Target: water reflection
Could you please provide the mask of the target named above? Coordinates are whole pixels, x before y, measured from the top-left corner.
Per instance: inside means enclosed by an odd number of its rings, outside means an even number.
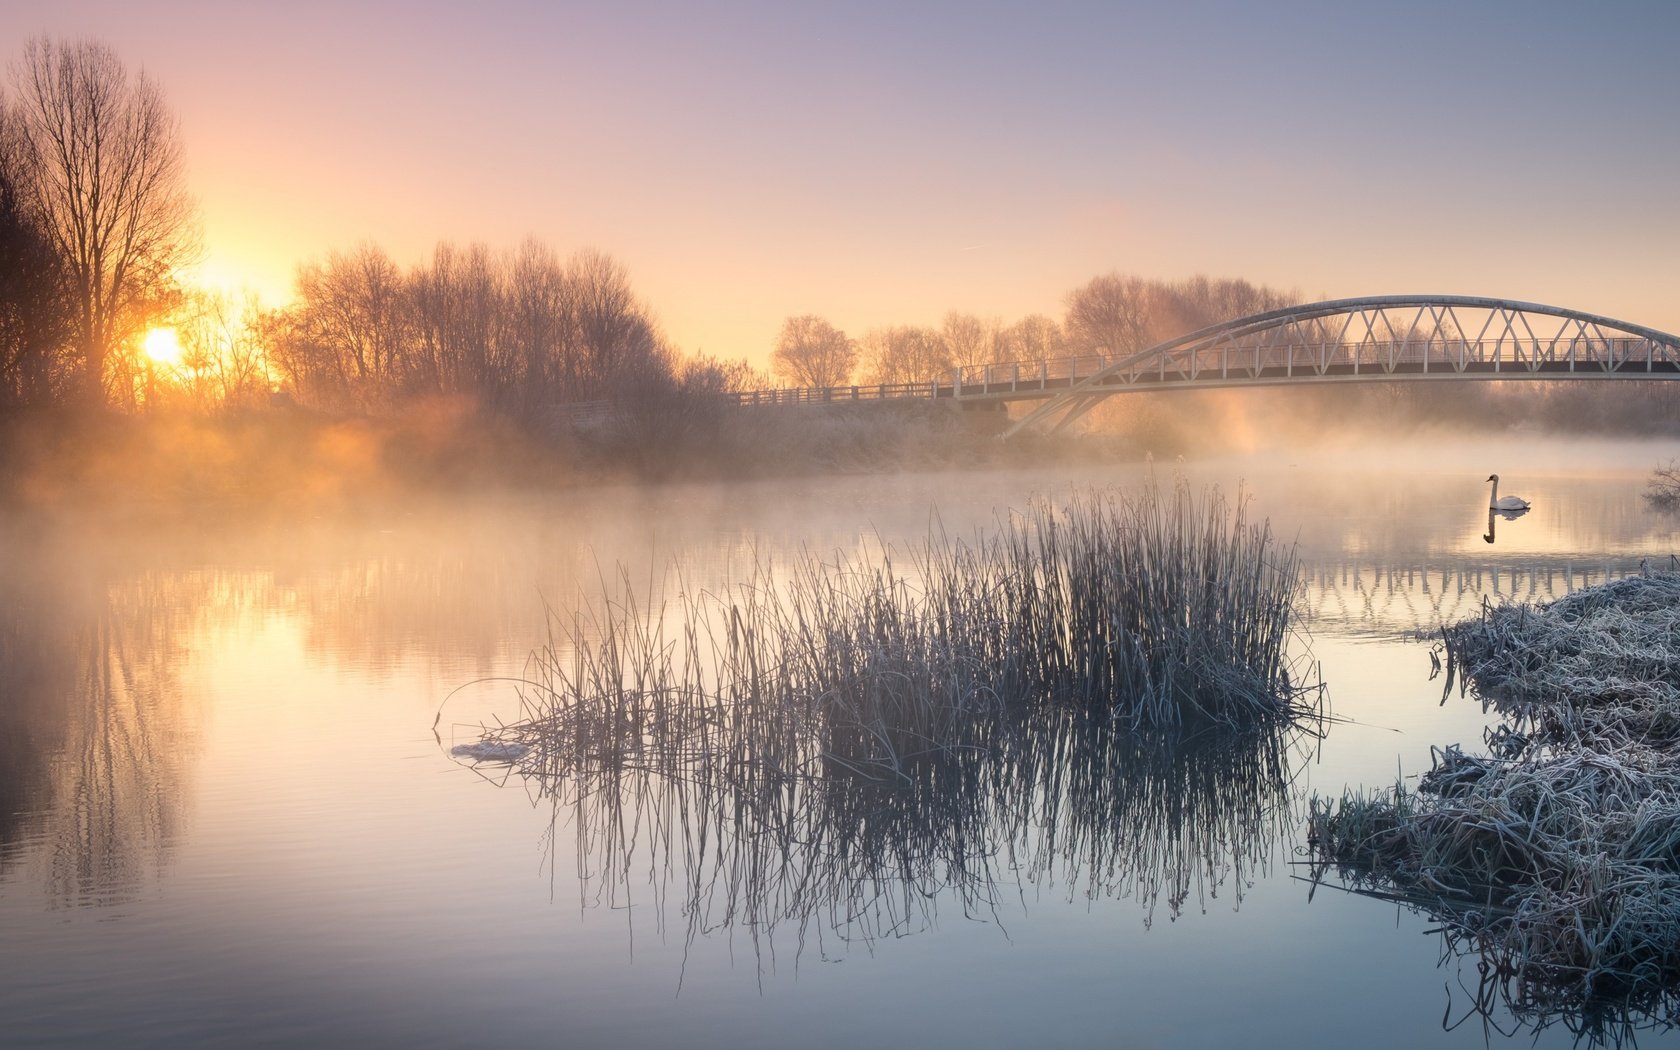
[[[902,777],[875,778],[840,760],[828,761],[815,776],[794,775],[723,746],[609,758],[547,755],[520,765],[508,778],[553,805],[555,835],[568,828],[575,840],[580,895],[587,905],[632,909],[644,887],[661,930],[678,915],[687,941],[714,934],[747,936],[762,966],[773,963],[778,941],[820,950],[928,930],[944,908],[971,919],[1000,920],[1000,907],[1034,893],[1058,892],[1069,898],[1133,898],[1150,924],[1162,903],[1171,919],[1230,890],[1239,903],[1245,887],[1267,871],[1273,848],[1294,824],[1296,774],[1305,758],[1305,732],[1286,729],[1210,733],[1188,739],[1121,731],[1107,715],[1048,708],[1000,720],[984,745],[942,749],[907,766]]]
[[[63,907],[108,905],[133,899],[167,867],[169,852],[180,833],[201,718],[179,682],[180,658],[207,581],[201,577],[149,573],[120,581],[104,578],[97,566],[75,566],[51,558],[21,560],[0,576],[0,747],[0,864],[30,863],[51,902]]]
[[[1479,614],[1483,601],[1551,601],[1577,590],[1638,571],[1642,558],[1537,555],[1530,553],[1496,558],[1447,552],[1407,558],[1379,556],[1303,559],[1302,570],[1305,581],[1302,616],[1308,628],[1391,638],[1419,631],[1434,632],[1442,625]]]
[[[1537,1043],[1542,1032],[1558,1026],[1570,1033],[1575,1047],[1636,1048],[1642,1035],[1667,1034],[1680,1027],[1680,989],[1642,981],[1636,994],[1620,994],[1587,984],[1571,974],[1552,981],[1511,954],[1508,937],[1489,921],[1487,904],[1456,907],[1444,898],[1420,901],[1381,887],[1364,872],[1338,868],[1333,876],[1324,871],[1315,872],[1314,879],[1339,889],[1395,903],[1411,913],[1425,918],[1441,939],[1440,965],[1456,970],[1456,982],[1447,985],[1448,1001],[1442,1027],[1449,1032],[1465,1026],[1479,1026],[1490,1043],[1494,1034],[1508,1038],[1524,1036]]]

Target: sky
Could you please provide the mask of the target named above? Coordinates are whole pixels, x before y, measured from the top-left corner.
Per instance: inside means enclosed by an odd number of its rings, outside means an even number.
[[[1068,292],[1098,274],[1240,277],[1316,298],[1430,292],[1497,296],[1569,307],[1680,333],[1680,75],[1680,2],[1165,3],[698,3],[436,2],[138,3],[133,0],[10,0],[0,22],[0,54],[13,66],[29,36],[99,39],[158,82],[179,117],[206,243],[199,279],[285,302],[297,265],[372,242],[406,265],[425,261],[440,240],[510,248],[533,236],[562,253],[595,246],[622,262],[665,332],[680,349],[764,363],[786,316],[817,313],[856,336],[879,324],[936,324],[951,309],[1012,321],[1032,312],[1061,318]]]

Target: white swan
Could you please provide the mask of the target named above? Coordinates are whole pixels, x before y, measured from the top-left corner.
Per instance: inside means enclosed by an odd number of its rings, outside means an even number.
[[[1528,510],[1531,505],[1527,500],[1514,496],[1507,496],[1502,498],[1498,497],[1498,486],[1499,478],[1498,474],[1491,474],[1487,480],[1492,483],[1492,492],[1490,498],[1490,509],[1498,511],[1521,511]]]

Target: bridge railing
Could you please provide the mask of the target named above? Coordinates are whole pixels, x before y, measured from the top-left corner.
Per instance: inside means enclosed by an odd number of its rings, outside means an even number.
[[[1121,359],[1115,356],[1095,354],[1042,359],[1020,362],[1004,362],[964,366],[954,369],[951,374],[959,393],[969,387],[995,388],[1006,385],[1015,388],[1042,389],[1052,381],[1086,378]]]
[[[832,387],[818,387],[784,388],[735,392],[729,396],[740,406],[809,405],[914,398],[931,398],[950,395],[950,384],[945,382],[943,396],[938,382],[856,385]]]

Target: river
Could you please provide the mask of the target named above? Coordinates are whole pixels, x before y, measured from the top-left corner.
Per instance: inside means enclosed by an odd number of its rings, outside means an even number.
[[[459,497],[329,518],[219,520],[216,514],[7,518],[0,601],[0,1044],[21,1046],[904,1045],[1423,1047],[1535,1042],[1524,1019],[1474,1013],[1475,966],[1447,956],[1428,916],[1302,879],[1300,825],[1306,796],[1386,784],[1428,768],[1431,745],[1480,743],[1484,712],[1430,679],[1430,632],[1492,600],[1544,600],[1680,553],[1680,522],[1644,505],[1644,480],[1672,448],[1533,440],[1473,443],[1417,440],[1182,464],[867,476]],[[566,613],[624,564],[637,587],[677,565],[688,587],[714,589],[800,549],[861,555],[915,543],[935,523],[954,535],[985,527],[1000,510],[1085,485],[1136,485],[1147,470],[1245,494],[1283,540],[1297,542],[1306,579],[1298,653],[1320,668],[1334,718],[1322,739],[1291,742],[1288,786],[1259,823],[1202,815],[1124,831],[1107,873],[1047,862],[1029,828],[988,861],[983,885],[874,885],[872,915],[849,912],[858,897],[751,911],[697,898],[669,852],[612,850],[534,783],[450,755],[480,725],[520,714],[509,683],[545,638],[548,609]],[[1488,537],[1486,474],[1535,506]],[[1538,1033],[1540,1046],[1572,1045],[1565,1018]]]

